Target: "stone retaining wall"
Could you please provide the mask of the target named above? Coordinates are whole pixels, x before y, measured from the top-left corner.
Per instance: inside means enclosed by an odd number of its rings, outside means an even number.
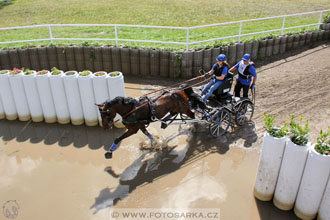
[[[0,69],[27,68],[35,70],[48,69],[55,67],[64,71],[73,70],[81,71],[84,70],[89,70],[93,72],[100,71],[112,72],[113,71],[121,71],[125,75],[134,75],[157,76],[173,78],[190,78],[198,74],[198,69],[203,69],[207,71],[212,67],[218,54],[223,53],[227,55],[229,64],[233,65],[240,60],[244,53],[250,53],[254,61],[296,49],[302,46],[330,40],[330,24],[322,24],[320,32],[306,32],[299,35],[289,35],[280,36],[274,39],[268,39],[251,42],[247,42],[237,43],[232,45],[215,48],[177,52],[149,49],[139,49],[111,47],[85,47],[81,46],[57,47],[42,47],[22,49],[0,50]]]

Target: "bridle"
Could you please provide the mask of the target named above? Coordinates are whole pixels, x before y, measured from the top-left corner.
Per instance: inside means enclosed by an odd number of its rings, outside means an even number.
[[[108,125],[110,128],[112,127],[114,123],[112,119],[111,121],[111,115],[110,115],[111,113],[110,109],[105,110],[105,111],[100,109],[100,105],[98,109],[101,115],[102,123],[103,121],[103,117],[101,113],[105,113],[104,118],[107,119]],[[105,104],[103,104],[102,106],[103,108]]]

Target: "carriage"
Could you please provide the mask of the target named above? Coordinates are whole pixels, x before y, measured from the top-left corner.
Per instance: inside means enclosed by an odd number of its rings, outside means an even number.
[[[251,98],[244,98],[234,97],[231,91],[232,86],[234,79],[234,74],[230,72],[227,75],[227,80],[223,83],[220,86],[207,101],[207,105],[211,111],[206,110],[204,109],[196,108],[195,111],[198,112],[199,120],[205,122],[209,125],[209,129],[211,136],[218,137],[226,133],[230,127],[235,125],[241,126],[247,124],[252,118],[254,111],[255,93],[255,89],[251,89]]]

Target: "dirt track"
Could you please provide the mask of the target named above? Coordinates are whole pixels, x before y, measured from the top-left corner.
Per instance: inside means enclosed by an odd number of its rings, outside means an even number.
[[[147,138],[140,133],[123,141],[111,161],[103,159],[104,149],[124,130],[120,129],[109,131],[96,127],[16,122],[1,120],[0,125],[0,199],[1,205],[8,200],[17,200],[20,207],[18,219],[108,219],[110,207],[119,208],[220,208],[221,218],[226,220],[259,219],[296,219],[292,212],[281,212],[274,207],[271,202],[264,203],[255,200],[252,192],[263,133],[263,112],[277,114],[277,124],[289,119],[288,114],[302,115],[311,122],[311,137],[313,142],[321,129],[326,129],[330,124],[330,61],[330,46],[322,45],[311,49],[269,59],[257,63],[258,80],[257,85],[257,98],[254,124],[235,129],[224,136],[216,139],[212,138],[205,127],[174,126],[164,130],[159,129],[159,123],[154,123],[148,128],[150,132],[160,137],[172,147],[170,150],[158,151],[139,150],[139,144]],[[172,80],[127,78],[125,87],[128,95],[137,96],[149,92],[151,88],[173,84]],[[108,166],[112,167],[114,173],[103,172]]]
[[[271,113],[277,115],[280,123],[289,119],[288,114],[302,115],[311,122],[312,134],[312,139],[314,142],[320,128],[324,130],[330,125],[330,95],[329,91],[330,87],[330,50],[329,45],[324,45],[303,52],[295,51],[296,55],[288,53],[287,57],[274,57],[279,60],[265,65],[262,62],[258,63],[258,70],[259,76],[257,96],[257,106],[256,104],[257,113],[254,119],[259,126],[263,112]]]

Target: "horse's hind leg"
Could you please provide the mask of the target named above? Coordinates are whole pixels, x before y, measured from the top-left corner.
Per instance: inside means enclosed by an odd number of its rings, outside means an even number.
[[[112,152],[116,150],[118,146],[118,143],[124,139],[132,135],[137,133],[139,129],[139,127],[135,126],[134,127],[130,127],[124,134],[117,138],[115,140],[109,149],[109,151],[105,153],[105,158],[108,159],[112,158]]]
[[[175,113],[170,112],[166,117],[162,119],[161,126],[162,129],[165,129],[168,125],[166,122],[172,118]]]

